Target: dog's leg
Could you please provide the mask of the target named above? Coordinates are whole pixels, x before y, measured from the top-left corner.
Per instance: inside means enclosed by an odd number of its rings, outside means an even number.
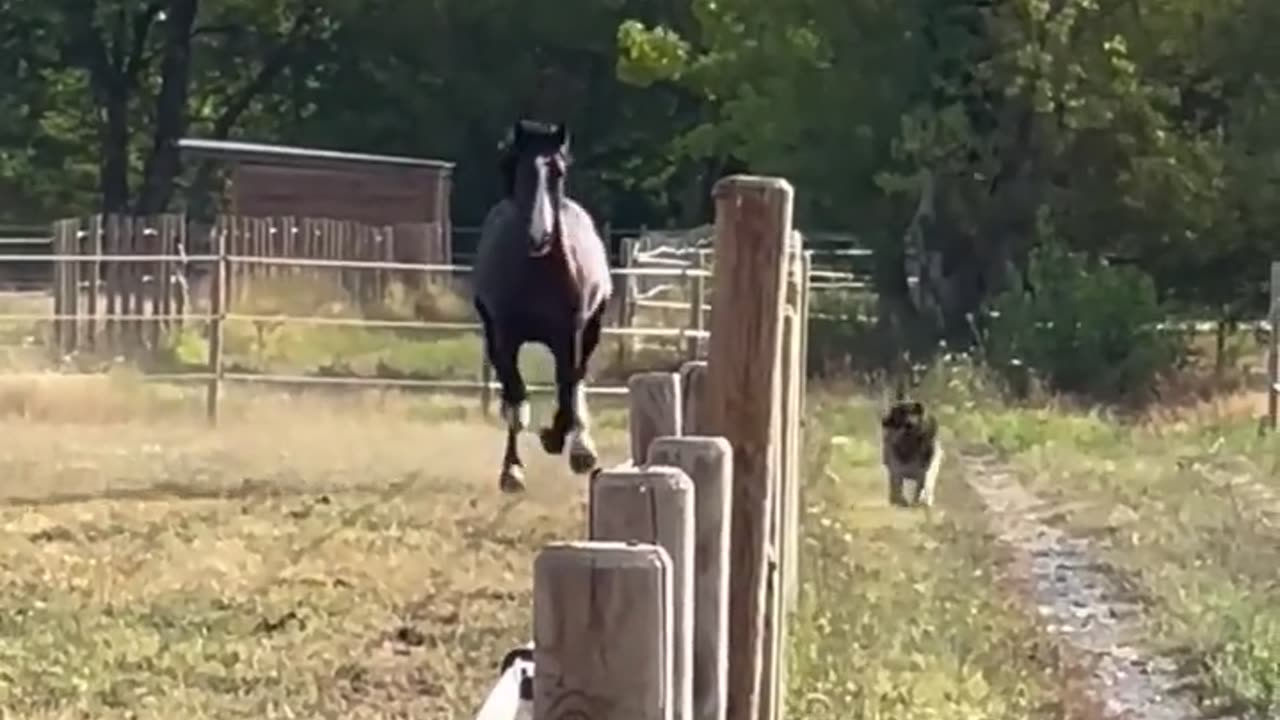
[[[920,485],[917,502],[927,507],[933,506],[937,478],[940,468],[943,452],[940,443],[935,449]]]
[[[907,504],[904,492],[904,484],[905,476],[894,470],[889,470],[888,475],[889,505],[894,506],[904,506]]]

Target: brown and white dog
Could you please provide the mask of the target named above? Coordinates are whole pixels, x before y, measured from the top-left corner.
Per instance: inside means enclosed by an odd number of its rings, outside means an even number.
[[[900,400],[893,404],[882,418],[882,461],[887,471],[890,505],[908,505],[904,492],[904,480],[911,479],[917,482],[914,504],[928,506],[933,504],[936,481],[943,453],[938,437],[938,425],[936,419],[927,413],[921,402]]]

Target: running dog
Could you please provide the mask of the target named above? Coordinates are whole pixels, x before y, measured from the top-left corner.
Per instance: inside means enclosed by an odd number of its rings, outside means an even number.
[[[882,461],[887,471],[890,504],[897,506],[908,505],[904,492],[904,480],[911,479],[917,482],[914,504],[929,507],[933,504],[936,481],[943,453],[938,437],[938,425],[936,419],[928,414],[922,402],[899,400],[893,404],[882,418]]]

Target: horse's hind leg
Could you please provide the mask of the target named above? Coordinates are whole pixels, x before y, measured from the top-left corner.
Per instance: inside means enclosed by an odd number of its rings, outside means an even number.
[[[527,390],[517,364],[520,343],[510,341],[494,324],[482,306],[477,303],[476,307],[481,317],[484,330],[486,353],[501,386],[501,406],[502,416],[507,426],[507,435],[499,487],[504,492],[520,492],[524,487],[523,464],[518,453],[517,434],[528,426],[530,418]]]

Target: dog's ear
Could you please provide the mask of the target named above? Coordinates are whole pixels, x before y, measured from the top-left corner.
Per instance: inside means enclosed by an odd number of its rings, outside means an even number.
[[[917,401],[913,401],[906,404],[906,412],[909,414],[919,416],[923,416],[925,411],[924,410],[923,404]]]

